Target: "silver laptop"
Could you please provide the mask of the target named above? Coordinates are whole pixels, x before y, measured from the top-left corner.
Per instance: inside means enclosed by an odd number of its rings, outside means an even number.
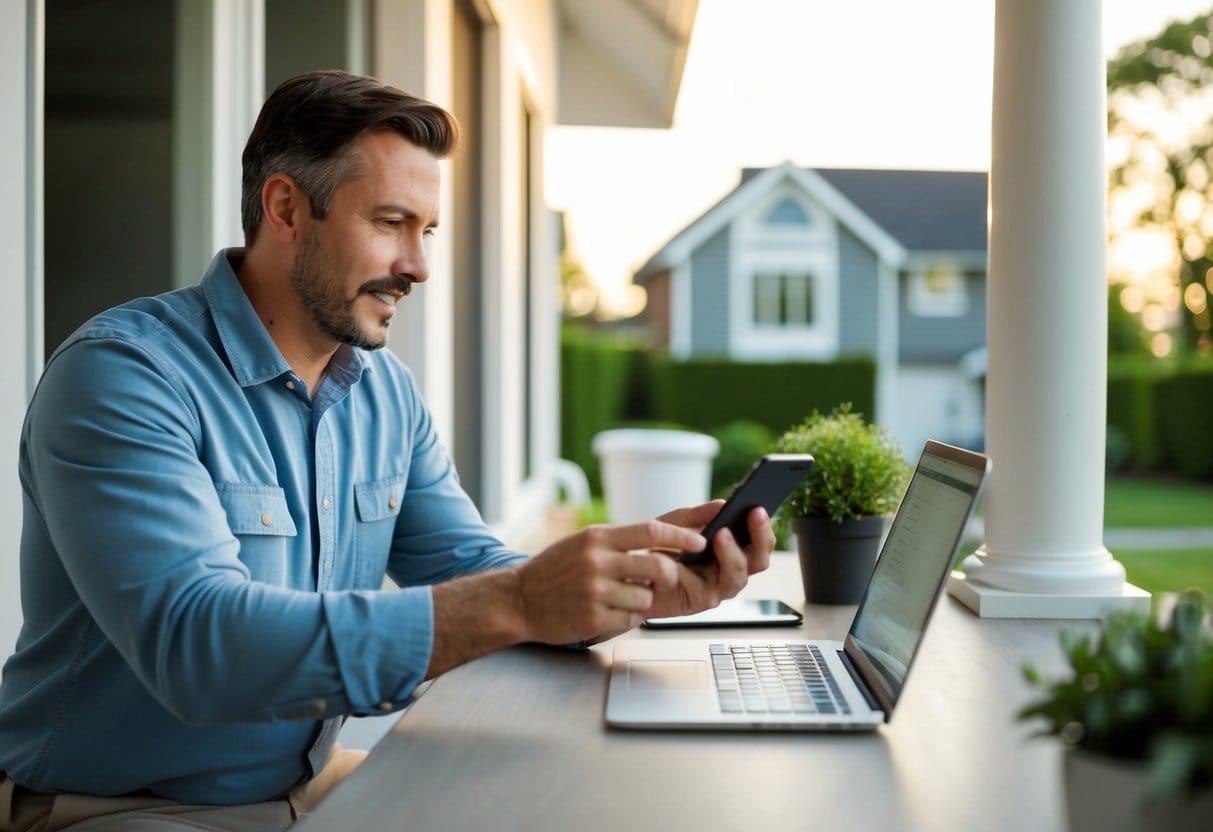
[[[932,611],[943,586],[991,465],[986,456],[930,440],[926,445],[886,537],[876,565],[845,641],[630,639],[615,646],[606,707],[606,722],[613,727],[641,729],[771,730],[871,730],[890,719]]]

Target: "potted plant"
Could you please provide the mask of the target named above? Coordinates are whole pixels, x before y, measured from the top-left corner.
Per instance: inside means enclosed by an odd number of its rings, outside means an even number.
[[[1208,604],[1202,593],[1192,590],[1181,595],[1166,623],[1144,613],[1114,612],[1097,634],[1062,632],[1062,646],[1070,668],[1061,678],[1046,680],[1030,665],[1023,669],[1028,682],[1043,690],[1043,697],[1020,710],[1019,719],[1044,721],[1043,735],[1059,736],[1067,747],[1064,762],[1067,808],[1073,831],[1129,829],[1213,829],[1213,639],[1207,618]]]
[[[812,454],[815,463],[808,476],[781,507],[778,522],[789,525],[796,536],[806,599],[813,603],[846,604],[859,602],[874,565],[885,518],[894,513],[908,481],[910,467],[887,429],[868,423],[846,403],[825,416],[816,410],[802,423],[787,430],[775,443],[778,452]]]

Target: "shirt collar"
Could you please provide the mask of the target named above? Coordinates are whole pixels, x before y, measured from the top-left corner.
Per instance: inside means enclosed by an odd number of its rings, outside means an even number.
[[[221,343],[238,384],[244,387],[259,384],[292,372],[290,367],[265,328],[239,282],[235,272],[244,258],[244,248],[221,249],[212,260],[201,281],[201,288],[211,312]],[[348,386],[357,381],[366,367],[363,351],[342,344],[330,361],[329,374],[339,376]]]

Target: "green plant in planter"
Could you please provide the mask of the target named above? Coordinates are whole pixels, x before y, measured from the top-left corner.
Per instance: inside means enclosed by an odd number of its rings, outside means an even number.
[[[815,411],[800,425],[790,428],[777,440],[776,451],[784,453],[810,453],[816,462],[807,477],[783,505],[780,514],[783,522],[795,517],[827,517],[835,522],[894,513],[907,484],[910,468],[896,443],[886,429],[868,423],[846,403],[838,407],[827,416]]]
[[[776,517],[777,536],[794,530],[806,600],[811,603],[836,604],[856,604],[863,593],[875,562],[885,516],[894,513],[907,482],[909,468],[897,445],[885,429],[864,422],[861,415],[852,411],[850,404],[844,404],[826,416],[815,410],[803,423],[788,430],[776,442],[777,452],[811,454],[816,461],[803,481],[784,503]]]
[[[1206,620],[1208,604],[1204,594],[1191,589],[1179,597],[1169,621],[1164,624],[1144,613],[1112,613],[1097,636],[1064,631],[1061,642],[1071,670],[1063,679],[1046,680],[1030,665],[1024,668],[1025,679],[1045,692],[1042,698],[1019,711],[1022,720],[1045,720],[1043,735],[1058,735],[1068,744],[1101,755],[1144,763],[1147,767],[1144,799],[1151,805],[1182,792],[1190,793],[1213,788],[1213,635]]]

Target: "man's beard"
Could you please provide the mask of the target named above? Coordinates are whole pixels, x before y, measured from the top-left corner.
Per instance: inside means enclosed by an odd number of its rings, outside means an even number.
[[[289,276],[290,282],[306,312],[322,331],[340,342],[368,350],[378,350],[387,344],[387,334],[378,328],[368,331],[360,328],[351,308],[358,295],[379,291],[401,290],[407,293],[408,283],[400,278],[389,276],[369,281],[361,286],[353,299],[347,299],[343,293],[344,287],[329,252],[320,241],[318,233],[314,228],[307,230],[302,240]],[[383,325],[385,330],[390,322],[385,321]]]

